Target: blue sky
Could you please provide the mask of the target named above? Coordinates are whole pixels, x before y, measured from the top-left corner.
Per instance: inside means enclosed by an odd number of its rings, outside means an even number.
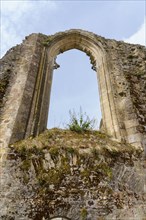
[[[27,1],[21,0],[17,1],[9,0],[10,1],[1,0],[1,57],[10,48],[15,45],[21,43],[25,36],[34,33],[43,33],[49,35],[57,32],[75,28],[91,31],[104,37],[133,43],[145,45],[145,27],[144,23],[145,13],[145,1],[141,0],[137,0],[133,1],[129,0],[123,1],[118,0],[113,1],[107,0],[109,1],[82,1],[38,1],[33,0]],[[98,90],[97,85],[96,73],[91,70],[89,59],[84,53],[76,50],[70,50],[58,56],[57,61],[61,67],[54,72],[49,117],[49,127],[59,126],[61,127],[68,122],[69,109],[75,109],[75,111],[79,111],[80,106],[91,118],[97,118],[98,123],[99,123],[101,116]]]

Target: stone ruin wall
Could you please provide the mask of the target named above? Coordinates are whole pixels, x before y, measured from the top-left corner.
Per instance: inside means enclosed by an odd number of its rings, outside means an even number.
[[[9,50],[1,60],[1,115],[2,135],[5,140],[1,140],[2,147],[5,148],[8,144],[25,138],[31,135],[35,135],[45,130],[47,121],[49,101],[51,89],[52,77],[52,72],[55,67],[55,61],[56,57],[51,58],[69,49],[74,48],[83,50],[90,57],[93,68],[97,73],[99,87],[101,99],[101,107],[103,119],[104,129],[107,133],[120,141],[125,141],[134,145],[145,148],[146,144],[146,73],[145,69],[146,55],[145,57],[146,50],[144,46],[138,45],[128,44],[120,41],[110,40],[82,30],[71,30],[66,32],[61,32],[51,36],[47,36],[40,34],[33,34],[29,36],[19,45]],[[65,46],[73,37],[74,42],[66,50]],[[88,45],[85,47],[82,41],[88,38]],[[63,46],[58,45],[61,37],[64,41]],[[99,49],[99,60],[96,60],[98,57],[94,51]],[[48,55],[52,48],[53,52]],[[96,43],[98,46],[96,50]],[[41,86],[39,84],[41,80]],[[90,45],[93,40],[94,42]]]
[[[119,150],[128,147],[123,144],[117,144],[117,142],[112,142],[108,139],[94,136],[92,133],[87,137],[84,135],[79,136],[79,147],[78,147],[76,138],[71,137],[61,131],[56,130],[54,133],[50,131],[50,133],[42,134],[42,140],[47,144],[39,148],[39,138],[31,141],[20,143],[20,148],[15,145],[11,146],[7,162],[7,169],[4,170],[1,182],[3,186],[0,190],[1,203],[0,204],[0,219],[5,220],[52,220],[53,217],[65,217],[70,220],[107,220],[116,219],[121,220],[125,219],[138,220],[144,220],[146,215],[145,178],[146,166],[144,170],[144,163],[139,150],[133,148],[126,151]],[[96,140],[97,149],[94,142],[91,146],[89,139]],[[104,152],[98,151],[100,146],[106,151]],[[29,148],[32,143],[36,147]],[[58,149],[54,146],[58,142]]]
[[[70,36],[77,40],[70,47],[83,50],[90,57],[93,69],[99,71],[98,78],[99,88],[103,87],[103,84],[99,85],[103,79],[99,74],[104,75],[103,67],[108,70],[106,75],[108,86],[101,96],[101,101],[102,113],[108,116],[109,112],[105,112],[104,103],[108,95],[113,112],[113,116],[117,119],[118,123],[113,125],[109,120],[108,130],[104,127],[105,132],[110,133],[110,125],[112,130],[117,129],[117,134],[122,144],[118,146],[119,148],[127,142],[133,144],[137,149],[146,148],[146,73],[145,69],[146,57],[146,51],[145,46],[129,44],[119,41],[106,39],[91,33],[78,30],[71,30],[66,32],[62,32],[52,36],[47,36],[40,34],[33,34],[29,36],[19,45],[10,49],[0,61],[1,67],[0,97],[1,111],[1,149],[0,153],[1,159],[1,188],[0,192],[1,202],[1,211],[0,215],[3,220],[15,219],[16,220],[38,220],[51,219],[51,217],[62,215],[72,220],[83,220],[82,216],[79,216],[80,208],[78,204],[82,207],[87,206],[88,214],[84,219],[89,220],[105,219],[109,220],[117,218],[122,219],[129,218],[143,220],[145,216],[145,199],[143,198],[145,191],[145,169],[144,160],[139,156],[133,153],[129,158],[128,153],[123,156],[118,156],[113,159],[100,154],[100,158],[106,163],[109,163],[114,174],[113,178],[110,183],[106,179],[102,179],[96,189],[96,180],[92,190],[81,180],[81,186],[86,190],[84,196],[79,194],[77,199],[75,193],[76,187],[69,192],[69,196],[60,201],[64,192],[62,185],[54,191],[47,195],[47,201],[52,194],[54,199],[50,205],[53,210],[52,214],[39,203],[38,193],[42,188],[38,188],[35,170],[33,164],[30,171],[23,172],[20,168],[22,164],[21,158],[7,144],[24,139],[32,135],[36,135],[45,130],[47,114],[48,114],[49,98],[51,89],[52,74],[45,74],[50,72],[56,67],[55,60],[49,60],[49,51],[62,37],[66,41],[66,37]],[[90,46],[90,41],[94,40],[101,49],[101,56],[106,62],[98,66],[92,53],[96,49],[92,48],[80,48],[79,40],[83,46],[83,38],[88,38]],[[73,177],[67,174],[69,180],[68,184],[76,184],[76,180],[80,180],[78,174]],[[48,162],[43,161],[44,167],[51,165],[52,161],[49,157]],[[38,155],[34,155],[37,161],[45,160]],[[56,52],[56,54],[67,51],[62,44],[63,51]],[[80,168],[76,163],[74,168],[77,172]],[[45,106],[44,119],[41,113]],[[83,162],[84,169],[89,165],[85,162]],[[103,124],[108,122],[106,117],[104,117]],[[110,195],[109,188],[115,190]],[[94,206],[97,201],[98,205],[95,211]],[[45,150],[45,158],[49,154]],[[68,164],[72,164],[72,156]],[[93,196],[97,190],[96,198]],[[124,203],[125,208],[120,207]],[[116,204],[119,200],[119,207]],[[43,88],[48,88],[44,92]],[[25,185],[24,180],[28,182]],[[106,92],[106,96],[102,95]],[[66,205],[70,203],[70,207]]]

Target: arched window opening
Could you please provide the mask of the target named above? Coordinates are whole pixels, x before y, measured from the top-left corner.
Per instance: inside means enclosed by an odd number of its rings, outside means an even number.
[[[97,73],[91,69],[92,65],[90,63],[90,58],[84,53],[78,50],[74,49],[65,52],[65,53],[58,56],[56,61],[60,66],[60,68],[54,71],[53,76],[50,105],[49,112],[47,127],[50,128],[57,127],[61,128],[65,128],[67,123],[69,123],[69,110],[75,110],[76,113],[79,113],[81,107],[82,108],[82,112],[87,114],[90,119],[96,119],[95,129],[98,129],[101,119],[101,111],[100,106],[99,93],[97,79]]]

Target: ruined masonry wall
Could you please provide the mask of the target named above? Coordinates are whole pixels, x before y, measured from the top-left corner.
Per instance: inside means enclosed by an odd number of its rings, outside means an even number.
[[[10,49],[0,61],[0,90],[1,94],[0,99],[1,110],[0,151],[0,219],[5,220],[50,220],[50,218],[57,216],[62,216],[67,217],[72,220],[101,220],[122,219],[144,220],[146,216],[145,197],[145,177],[146,167],[142,148],[146,149],[146,72],[145,68],[146,58],[146,48],[140,45],[134,45],[107,39],[86,31],[77,30],[64,31],[51,36],[47,36],[40,34],[33,34],[29,36],[19,45]],[[90,57],[93,68],[97,73],[100,92],[104,131],[108,134],[112,133],[114,138],[120,142],[114,142],[109,136],[99,132],[84,135],[78,139],[71,136],[75,133],[65,133],[68,131],[57,131],[50,133],[42,134],[44,138],[39,137],[33,140],[31,136],[27,141],[25,139],[31,135],[36,136],[45,130],[52,79],[52,74],[55,63],[56,56],[60,53],[73,48],[80,49]],[[15,145],[7,146],[19,140],[23,141]],[[20,148],[16,145],[20,143]],[[133,146],[126,143],[131,143]]]
[[[54,59],[57,57],[51,57],[72,48],[80,49],[90,56],[91,62],[94,68],[97,72],[100,91],[103,122],[105,132],[120,141],[125,141],[134,145],[146,148],[146,76],[145,65],[146,59],[145,55],[146,51],[145,47],[140,45],[134,45],[107,39],[86,31],[78,30],[69,30],[71,31],[61,32],[51,36],[47,36],[40,34],[33,34],[27,37],[22,44],[15,47],[8,51],[6,55],[1,60],[1,83],[0,87],[1,91],[1,133],[2,138],[0,141],[2,147],[5,148],[8,144],[25,138],[31,135],[36,135],[46,129],[47,116],[52,79],[52,73],[54,66]],[[95,59],[99,56],[99,60]],[[58,50],[58,52],[53,52]]]
[[[99,132],[94,132],[79,134],[69,131],[56,129],[52,129],[43,133],[34,139],[27,139],[10,146],[6,164],[1,177],[1,181],[0,196],[1,200],[0,207],[0,220],[7,220],[11,219],[16,220],[51,220],[52,217],[62,216],[66,217],[70,220],[107,220],[116,219],[121,220],[125,219],[140,220],[144,220],[146,216],[146,207],[145,174],[146,170],[140,149],[110,140],[108,136]]]

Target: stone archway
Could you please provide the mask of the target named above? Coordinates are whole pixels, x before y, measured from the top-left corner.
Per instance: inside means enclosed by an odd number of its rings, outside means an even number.
[[[1,124],[2,128],[1,132],[3,137],[1,143],[4,148],[10,143],[29,137],[31,135],[35,136],[46,129],[47,123],[48,111],[50,98],[53,69],[57,67],[56,60],[57,55],[71,49],[77,49],[83,51],[89,56],[94,69],[97,73],[100,95],[101,108],[103,120],[103,125],[105,132],[114,138],[120,141],[123,140],[138,146],[142,146],[144,142],[144,137],[141,131],[136,128],[144,125],[140,125],[134,106],[133,100],[131,97],[130,88],[124,72],[126,67],[124,62],[129,58],[125,57],[121,58],[121,52],[126,55],[125,44],[111,40],[108,40],[89,32],[75,29],[58,33],[51,36],[47,36],[40,34],[33,34],[26,38],[24,42],[17,47],[17,59],[14,63],[14,72],[11,84],[9,88],[9,92],[6,97],[7,101],[4,106]],[[133,61],[133,67],[136,68],[135,64]],[[129,45],[129,54],[131,49]],[[13,54],[13,50],[9,52]]]
[[[55,37],[50,44],[48,42],[48,48],[45,47],[42,60],[43,63],[47,59],[49,65],[46,68],[46,73],[44,79],[41,70],[40,73],[39,84],[41,79],[42,79],[41,83],[43,83],[43,87],[41,94],[41,99],[42,99],[39,110],[38,105],[40,98],[35,100],[35,108],[32,114],[36,113],[38,117],[33,120],[33,128],[32,125],[32,118],[30,118],[29,122],[27,127],[26,136],[31,133],[36,135],[43,131],[46,127],[46,122],[47,122],[49,102],[50,98],[52,78],[53,70],[57,65],[55,61],[58,54],[62,53],[68,50],[75,49],[81,50],[87,54],[90,58],[93,69],[97,72],[97,76],[100,89],[101,106],[103,118],[103,125],[106,132],[110,135],[120,140],[121,138],[120,130],[118,126],[118,119],[116,113],[112,91],[110,79],[110,74],[107,62],[106,52],[105,51],[101,44],[96,42],[94,38],[91,37],[88,33],[74,30],[64,34],[63,36],[55,36]],[[40,87],[41,89],[41,84]]]

